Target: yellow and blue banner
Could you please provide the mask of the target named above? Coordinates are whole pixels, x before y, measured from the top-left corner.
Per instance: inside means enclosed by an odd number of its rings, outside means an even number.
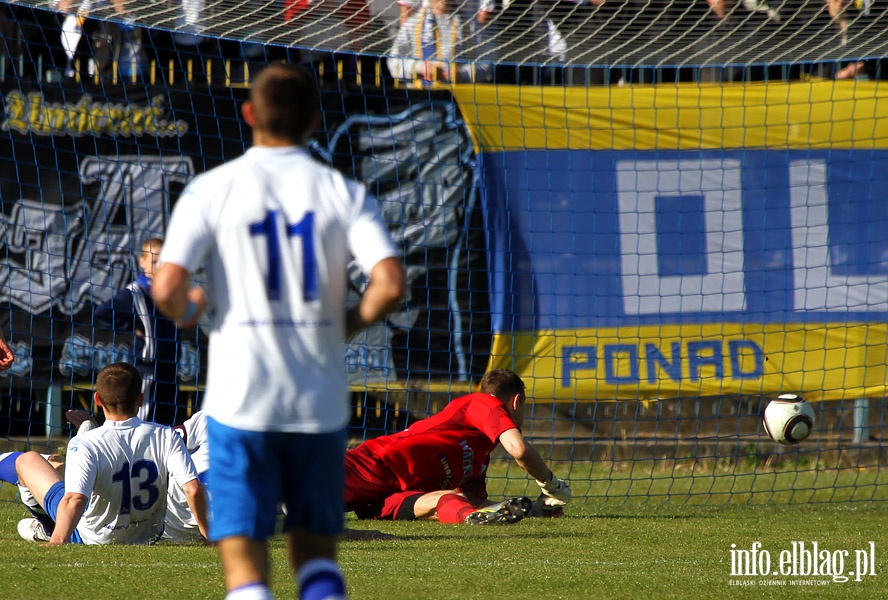
[[[453,91],[475,143],[488,240],[493,343],[490,367],[511,367],[524,377],[535,399],[652,399],[691,395],[801,393],[810,399],[882,396],[886,390],[886,324],[888,320],[888,162],[888,86],[874,82],[814,81],[768,84],[577,88],[455,86]]]

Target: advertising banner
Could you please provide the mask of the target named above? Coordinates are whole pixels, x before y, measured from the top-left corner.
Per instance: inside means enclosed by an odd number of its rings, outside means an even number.
[[[243,153],[250,144],[250,132],[240,119],[240,107],[249,90],[236,88],[209,89],[196,85],[171,87],[64,82],[30,87],[8,78],[0,87],[4,112],[0,128],[0,252],[0,324],[16,354],[15,366],[2,376],[13,378],[13,385],[57,385],[91,378],[94,371],[115,360],[134,360],[133,336],[120,335],[95,321],[94,309],[136,278],[139,250],[145,239],[163,237],[170,212],[185,185],[195,176]],[[341,88],[323,93],[324,125],[309,144],[314,157],[362,181],[377,198],[394,240],[402,250],[412,291],[403,311],[351,341],[345,361],[352,385],[377,385],[407,379],[408,368],[414,380],[466,380],[483,372],[491,345],[483,228],[477,200],[474,150],[454,102],[448,92],[382,95]],[[186,334],[177,358],[180,382],[200,384],[206,335]],[[355,302],[366,281],[356,267],[349,275]]]
[[[874,83],[800,82],[764,85],[557,89],[459,87],[454,91],[477,146],[484,211],[489,235],[491,301],[494,336],[491,365],[516,369],[531,384],[535,400],[649,398],[701,395],[800,392],[813,399],[885,395],[888,305],[888,87]]]

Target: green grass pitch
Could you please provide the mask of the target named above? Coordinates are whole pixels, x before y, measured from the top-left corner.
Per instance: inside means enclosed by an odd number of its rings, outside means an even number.
[[[353,528],[376,528],[398,536],[397,541],[343,542],[340,557],[352,599],[397,600],[491,598],[525,599],[662,598],[888,598],[888,504],[877,501],[831,504],[733,505],[709,506],[643,503],[572,503],[562,519],[528,519],[511,526],[472,527],[423,522],[347,522]],[[16,523],[27,511],[13,500],[14,489],[4,484],[0,492],[0,510],[0,599],[186,599],[221,598],[225,593],[216,549],[202,546],[106,547],[69,546],[49,549],[17,538]],[[818,542],[820,550],[851,552],[844,572],[854,569],[854,551],[874,543],[873,575],[839,584],[830,577],[732,577],[731,545],[749,550],[756,541],[771,555],[772,566],[793,541]],[[274,568],[273,590],[278,598],[293,597],[293,585],[287,566],[283,541],[276,538],[271,545]],[[805,586],[791,585],[793,579],[805,580]]]

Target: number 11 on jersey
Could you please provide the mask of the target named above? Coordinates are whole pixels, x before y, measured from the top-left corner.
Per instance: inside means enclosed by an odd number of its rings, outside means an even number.
[[[250,224],[249,230],[251,236],[264,236],[266,241],[268,268],[266,275],[266,289],[269,300],[275,301],[280,299],[282,283],[281,250],[281,242],[279,238],[279,221],[282,217],[278,211],[268,211],[262,221]],[[309,210],[300,221],[294,224],[284,223],[283,229],[287,238],[297,237],[301,240],[303,281],[302,280],[303,300],[310,301],[318,299],[317,269],[313,236],[313,228],[314,214]]]

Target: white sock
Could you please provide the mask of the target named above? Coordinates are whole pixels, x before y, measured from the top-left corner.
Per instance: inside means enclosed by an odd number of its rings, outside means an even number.
[[[274,600],[267,585],[257,582],[239,587],[233,590],[228,591],[225,600]]]
[[[39,504],[29,489],[20,485],[18,486],[21,500],[31,511],[35,511],[41,513],[46,514],[43,508]]]

